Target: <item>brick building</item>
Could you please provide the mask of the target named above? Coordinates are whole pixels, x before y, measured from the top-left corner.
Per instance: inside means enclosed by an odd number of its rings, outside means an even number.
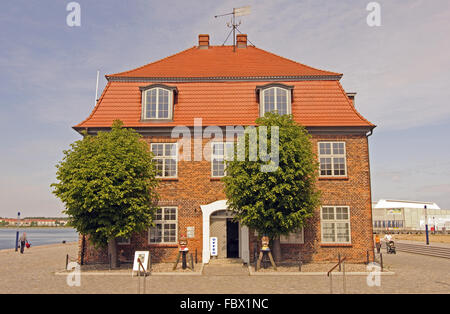
[[[342,74],[320,70],[292,61],[247,44],[247,35],[237,35],[237,46],[210,46],[209,35],[199,35],[198,45],[163,59],[129,71],[105,76],[108,82],[91,115],[73,128],[80,133],[84,129],[90,134],[109,129],[114,119],[123,120],[124,126],[133,128],[143,135],[155,154],[161,180],[159,190],[161,211],[157,213],[155,227],[146,232],[119,241],[119,251],[129,257],[137,250],[150,250],[153,260],[173,261],[177,253],[178,238],[182,234],[187,236],[191,252],[198,251],[198,259],[207,264],[211,256],[210,237],[218,237],[218,258],[239,257],[245,262],[252,261],[253,251],[257,244],[255,232],[231,220],[232,214],[227,208],[221,177],[225,174],[222,159],[227,146],[225,139],[202,138],[205,158],[197,159],[195,155],[195,139],[183,144],[172,136],[174,130],[195,133],[195,130],[205,133],[212,125],[224,130],[228,127],[255,125],[255,120],[269,110],[290,114],[310,132],[320,164],[320,176],[317,184],[322,193],[321,206],[306,228],[281,239],[283,258],[297,258],[300,249],[305,260],[323,261],[337,258],[338,253],[353,261],[365,261],[367,252],[373,253],[368,137],[375,127],[355,110],[354,93],[346,93],[339,82]],[[106,253],[95,249],[86,242],[83,248],[84,263],[106,261]]]

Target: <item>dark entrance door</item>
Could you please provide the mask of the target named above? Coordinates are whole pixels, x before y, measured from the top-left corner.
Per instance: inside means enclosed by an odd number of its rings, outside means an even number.
[[[231,219],[227,219],[227,258],[238,258],[239,256],[239,225],[237,222],[233,222]]]

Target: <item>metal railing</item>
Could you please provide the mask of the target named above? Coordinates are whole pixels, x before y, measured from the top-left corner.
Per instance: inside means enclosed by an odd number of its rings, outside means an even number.
[[[341,263],[342,265],[343,286],[343,293],[346,294],[346,282],[345,267],[345,263],[346,257],[345,257],[341,260],[339,255],[339,260],[337,264],[332,267],[327,273],[327,275],[330,279],[330,294],[333,294],[332,275],[333,270],[335,270],[338,266],[339,268],[339,272],[341,269]]]
[[[140,259],[137,259],[139,265],[138,266],[138,270],[137,274],[138,278],[138,285],[137,290],[139,295],[140,294],[141,284],[141,280],[140,278],[142,277],[141,275],[143,272],[143,293],[144,295],[146,292],[146,281],[147,273]],[[142,273],[141,271],[142,269]]]

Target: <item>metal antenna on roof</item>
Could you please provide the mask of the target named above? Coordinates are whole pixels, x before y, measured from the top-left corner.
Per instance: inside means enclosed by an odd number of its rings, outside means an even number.
[[[238,16],[242,16],[249,15],[250,13],[250,6],[244,6],[246,7],[234,8],[233,7],[233,12],[225,14],[220,15],[216,15],[215,18],[229,15],[233,15],[232,16],[231,24],[227,22],[227,26],[232,29],[230,32],[222,45],[226,44],[225,43],[228,39],[231,33],[233,33],[233,51],[235,51],[236,47],[236,35],[235,33],[237,29],[240,33],[241,33],[238,28],[239,25],[240,27],[241,22],[240,20],[238,24],[236,24],[235,17]]]
[[[97,70],[97,74],[96,87],[95,103],[94,106],[96,106],[98,101],[98,93],[99,77],[99,70]]]

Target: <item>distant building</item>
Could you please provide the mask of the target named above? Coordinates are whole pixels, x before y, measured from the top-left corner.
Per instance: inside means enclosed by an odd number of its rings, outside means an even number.
[[[62,219],[30,218],[25,218],[23,219],[19,219],[19,226],[49,226],[47,227],[63,226],[67,224],[67,219],[62,218]],[[16,218],[0,218],[0,223],[7,226],[16,226],[18,221]]]
[[[409,201],[380,199],[378,202],[374,203],[372,207],[373,227],[375,231],[388,230],[425,230],[425,211],[424,206],[427,206],[428,223],[430,230],[433,228],[437,231],[444,229],[450,230],[450,210],[441,209],[436,203],[430,202]]]

